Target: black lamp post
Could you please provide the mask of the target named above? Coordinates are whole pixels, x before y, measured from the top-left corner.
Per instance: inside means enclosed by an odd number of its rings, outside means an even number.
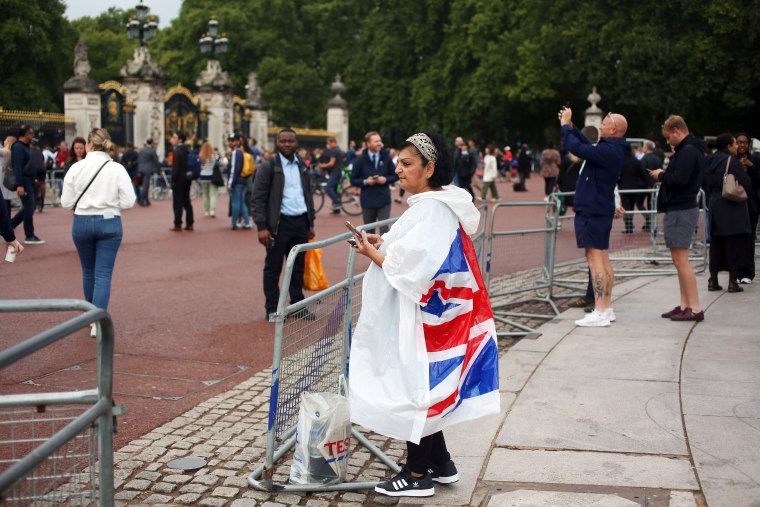
[[[137,13],[137,18],[132,18],[126,25],[128,37],[130,39],[139,38],[140,46],[144,46],[144,43],[156,37],[158,25],[156,21],[152,19],[146,22],[148,11],[148,7],[142,3],[142,0],[140,2],[136,7]]]
[[[219,35],[219,22],[212,17],[208,24],[208,32],[204,34],[199,40],[200,50],[203,55],[208,55],[210,59],[214,59],[216,55],[222,54],[227,51],[228,41],[225,34]]]

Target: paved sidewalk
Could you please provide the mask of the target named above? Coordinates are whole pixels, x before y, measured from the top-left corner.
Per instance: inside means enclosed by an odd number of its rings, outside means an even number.
[[[582,310],[569,310],[540,328],[543,334],[536,340],[523,339],[500,358],[503,413],[446,431],[447,440],[460,472],[460,482],[450,486],[437,485],[434,498],[396,500],[366,491],[305,494],[259,492],[246,486],[247,475],[262,463],[267,422],[269,371],[264,371],[232,389],[205,402],[117,451],[115,458],[116,498],[121,505],[164,504],[231,506],[418,504],[436,505],[549,506],[754,506],[760,505],[760,339],[758,286],[749,285],[744,293],[707,292],[705,275],[697,278],[707,319],[699,324],[671,322],[658,316],[678,303],[678,289],[675,277],[639,278],[616,283],[613,303],[618,320],[608,328],[576,328],[572,322],[583,315]],[[380,480],[391,473],[362,447],[353,449],[349,463],[349,480]],[[209,460],[206,468],[188,473],[168,468],[165,463],[179,456],[198,456]],[[403,461],[405,444],[370,434],[370,439],[393,457]],[[290,463],[285,458],[275,470],[275,482],[286,482]]]

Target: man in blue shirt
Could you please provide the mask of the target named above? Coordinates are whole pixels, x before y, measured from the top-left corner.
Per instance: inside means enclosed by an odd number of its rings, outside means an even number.
[[[276,312],[279,298],[279,283],[283,262],[293,246],[307,242],[314,237],[314,208],[310,180],[305,163],[296,153],[298,146],[296,132],[286,127],[277,135],[277,151],[272,159],[263,162],[257,171],[254,186],[252,201],[253,219],[258,231],[258,240],[267,250],[263,274],[263,285],[265,296],[265,308],[267,317],[270,321]],[[304,299],[303,291],[304,253],[300,253],[296,259],[289,287],[290,303],[295,303]],[[312,320],[316,317],[304,308],[299,316]]]
[[[593,144],[572,124],[572,110],[564,107],[559,114],[564,146],[569,151],[586,162],[577,182],[573,205],[575,216],[574,226],[578,248],[584,248],[591,273],[596,308],[584,318],[574,322],[579,326],[586,327],[608,326],[616,318],[611,306],[611,292],[614,278],[613,269],[609,259],[609,241],[613,218],[616,214],[614,191],[630,146],[624,138],[627,127],[627,120],[623,115],[611,113],[605,117],[599,129],[600,139],[599,143]]]

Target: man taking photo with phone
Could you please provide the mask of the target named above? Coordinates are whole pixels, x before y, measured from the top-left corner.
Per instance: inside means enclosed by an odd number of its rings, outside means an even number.
[[[613,269],[609,259],[609,241],[613,218],[616,213],[614,190],[621,173],[630,145],[623,137],[627,129],[627,120],[622,114],[608,113],[599,129],[600,141],[594,145],[572,124],[572,110],[564,106],[559,114],[564,146],[574,155],[586,161],[585,165],[578,179],[573,203],[577,248],[584,248],[590,270],[596,308],[582,319],[575,321],[576,326],[593,327],[609,326],[616,318],[611,305],[611,293],[614,277]]]

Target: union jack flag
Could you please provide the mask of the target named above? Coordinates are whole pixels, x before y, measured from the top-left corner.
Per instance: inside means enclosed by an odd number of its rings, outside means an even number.
[[[421,299],[422,320],[429,365],[429,384],[431,405],[427,412],[426,433],[459,421],[473,419],[499,410],[498,379],[498,355],[495,326],[492,310],[479,268],[473,242],[460,225],[457,234],[452,243],[447,257],[431,280],[431,286]]]

